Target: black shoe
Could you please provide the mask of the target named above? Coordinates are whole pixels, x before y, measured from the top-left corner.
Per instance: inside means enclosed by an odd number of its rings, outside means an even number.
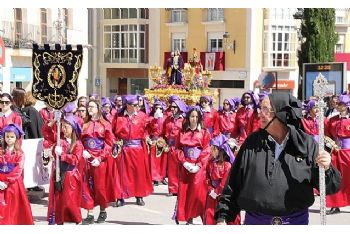
[[[100,213],[97,220],[97,223],[104,223],[107,217],[107,212],[105,211],[100,211]]]
[[[83,220],[82,225],[85,225],[94,224],[94,216],[93,215],[89,215]]]
[[[154,186],[158,186],[159,184],[159,182],[158,181],[154,181],[153,184]]]
[[[186,224],[187,225],[193,225],[193,219],[192,218],[188,220]]]
[[[115,204],[115,207],[120,207],[125,205],[125,203],[124,199],[118,199]]]
[[[326,214],[329,215],[340,213],[340,209],[337,207],[333,207],[328,211],[327,210]]]
[[[144,202],[142,197],[137,197],[136,200],[136,204],[140,206],[144,206],[145,204],[145,202]]]
[[[166,179],[164,179],[160,182],[164,185],[168,185],[168,181],[167,183]]]

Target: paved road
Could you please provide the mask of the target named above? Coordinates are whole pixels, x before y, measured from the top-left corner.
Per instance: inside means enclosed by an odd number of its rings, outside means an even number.
[[[105,225],[117,224],[122,225],[149,225],[160,224],[175,225],[174,221],[171,218],[173,214],[176,197],[168,197],[164,195],[167,193],[167,186],[162,185],[155,187],[154,192],[151,196],[144,198],[146,205],[142,207],[136,205],[134,198],[127,199],[125,206],[117,208],[112,206],[107,209],[108,216]],[[47,196],[40,200],[34,200],[31,204],[33,213],[35,220],[35,224],[42,225],[46,225],[47,203]],[[327,215],[327,224],[333,225],[346,224],[350,224],[350,206],[342,208],[340,214],[332,215]],[[310,209],[310,225],[320,225],[319,204],[319,200],[317,197],[314,205]],[[95,219],[97,219],[99,211],[97,206],[95,210]],[[201,220],[198,218],[194,220],[194,224],[201,224]],[[86,216],[86,211],[82,209],[83,218]],[[48,191],[47,186],[45,191]],[[99,223],[94,225],[100,225]]]

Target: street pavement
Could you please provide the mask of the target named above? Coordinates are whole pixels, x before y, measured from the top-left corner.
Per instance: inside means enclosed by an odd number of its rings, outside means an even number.
[[[154,192],[149,196],[144,198],[146,205],[144,206],[137,206],[135,198],[126,199],[126,205],[122,207],[115,207],[111,206],[107,208],[107,212],[108,216],[104,224],[93,224],[96,225],[114,225],[112,224],[122,225],[176,225],[174,221],[171,219],[174,212],[174,208],[176,201],[176,197],[167,197],[167,186],[165,185],[154,186]],[[35,195],[41,192],[30,192],[31,204],[33,215],[35,220],[35,224],[40,225],[47,225],[46,217],[47,215],[47,201],[48,199],[47,194],[42,199],[38,199]],[[327,215],[327,225],[350,225],[350,206],[347,207],[341,208],[341,213],[333,215]],[[320,225],[319,203],[319,199],[317,196],[315,202],[310,208],[310,225]],[[99,213],[99,209],[97,206],[94,211],[95,221],[97,218]],[[194,219],[194,224],[201,225],[202,223],[200,218]],[[86,218],[86,212],[83,208],[82,211],[83,218]],[[244,212],[242,212],[242,220],[244,217]],[[47,185],[44,190],[48,191]]]

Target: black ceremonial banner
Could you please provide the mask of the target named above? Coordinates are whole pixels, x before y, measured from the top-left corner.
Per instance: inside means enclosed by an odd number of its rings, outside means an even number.
[[[61,46],[58,44],[55,45],[55,50],[50,49],[49,45],[45,44],[43,49],[39,48],[37,44],[33,44],[32,67],[33,65],[33,77],[32,94],[37,99],[45,102],[54,109],[60,109],[68,102],[76,101],[78,95],[77,86],[77,81],[82,64],[83,54],[82,46],[78,45],[76,50],[72,50],[72,45],[66,45],[66,50],[61,50]]]

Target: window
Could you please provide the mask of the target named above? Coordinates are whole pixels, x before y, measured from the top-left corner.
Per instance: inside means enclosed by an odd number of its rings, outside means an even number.
[[[186,15],[186,11],[183,9],[174,9],[172,10],[171,11],[171,23],[177,23],[186,22],[187,20]]]
[[[15,27],[15,41],[19,42],[20,39],[22,39],[22,12],[21,8],[16,8],[14,9]]]
[[[335,47],[335,52],[338,53],[343,53],[344,51],[344,45],[345,39],[345,35],[339,34],[338,37],[339,38],[337,43]]]
[[[146,57],[146,32],[148,25],[125,24],[123,25],[104,25],[104,63],[144,63],[148,60]]]
[[[147,8],[105,8],[104,7],[103,12],[104,19],[136,19],[134,18],[148,19],[149,17],[149,9]]]
[[[40,8],[40,15],[41,19],[40,17],[41,25],[41,42],[43,43],[47,43],[47,9],[45,8]]]
[[[143,19],[149,19],[149,9],[147,8],[141,8],[140,11],[140,18]]]
[[[223,21],[224,19],[224,9],[222,8],[209,8],[208,11],[208,21]]]
[[[221,32],[208,32],[208,52],[219,52],[223,51],[223,33]]]

